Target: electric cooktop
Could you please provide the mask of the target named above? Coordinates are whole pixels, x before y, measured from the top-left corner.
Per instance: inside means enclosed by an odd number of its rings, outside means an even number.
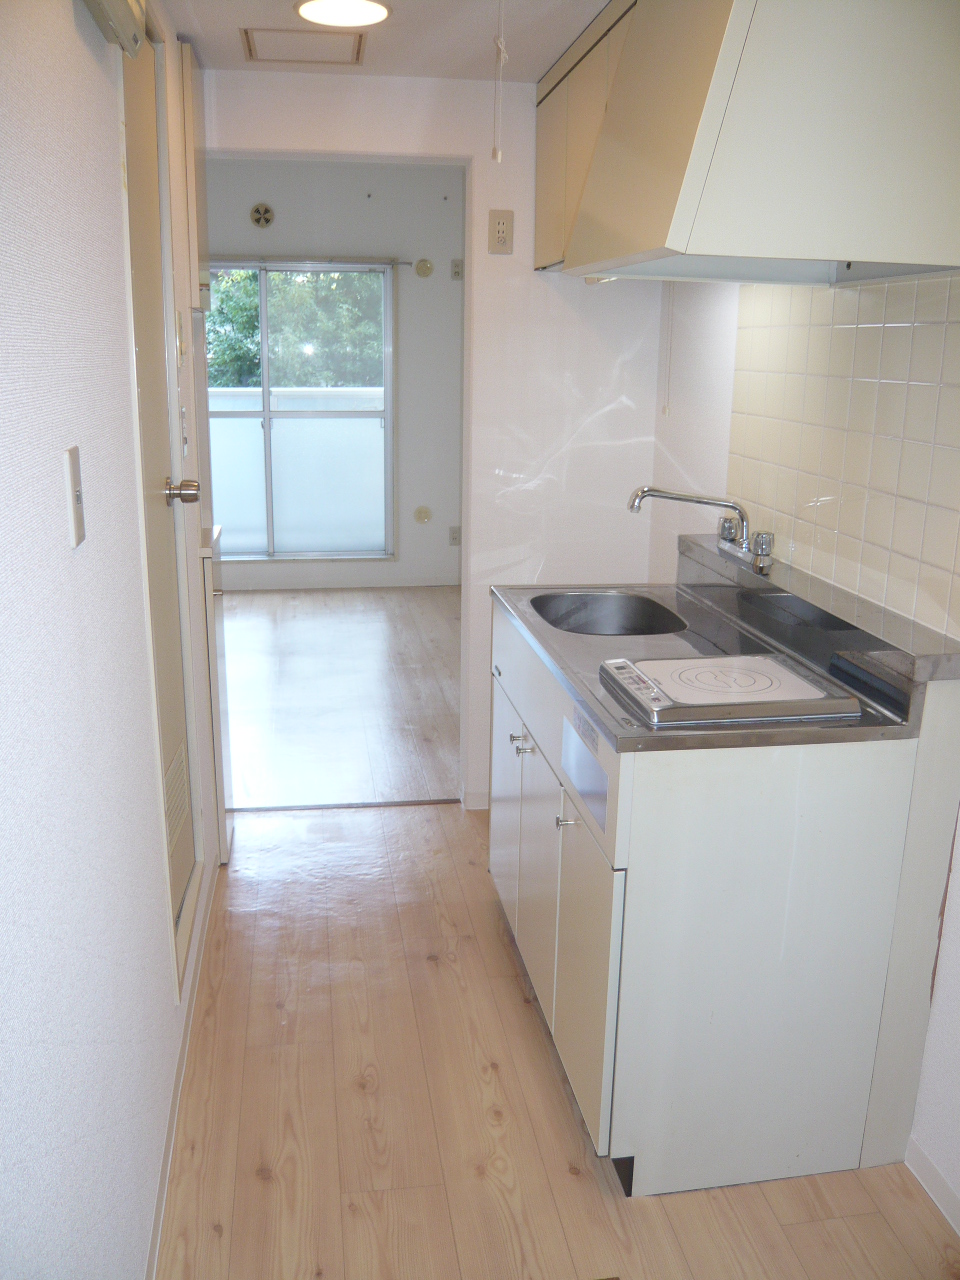
[[[623,706],[653,727],[664,724],[758,723],[784,721],[833,721],[859,719],[861,712],[860,702],[839,684],[811,672],[783,655],[733,655],[635,661],[616,659],[604,661],[600,669],[600,682]]]

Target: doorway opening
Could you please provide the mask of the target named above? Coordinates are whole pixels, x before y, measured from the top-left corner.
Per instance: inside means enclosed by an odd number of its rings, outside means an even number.
[[[207,339],[213,520],[221,529],[225,666],[234,811],[458,801],[459,797],[460,599],[460,487],[462,440],[464,169],[456,165],[353,162],[270,156],[208,158],[207,181],[212,270]],[[250,212],[266,202],[275,213],[269,225],[260,225]]]

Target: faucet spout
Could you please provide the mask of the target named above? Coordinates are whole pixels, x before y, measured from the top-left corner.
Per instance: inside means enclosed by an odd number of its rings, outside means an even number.
[[[715,507],[733,511],[740,520],[741,529],[738,541],[741,547],[749,549],[750,541],[748,516],[744,508],[739,504],[728,499],[669,491],[651,487],[643,487],[635,490],[629,499],[628,508],[632,513],[639,513],[642,503],[649,498],[656,498],[691,504]]]

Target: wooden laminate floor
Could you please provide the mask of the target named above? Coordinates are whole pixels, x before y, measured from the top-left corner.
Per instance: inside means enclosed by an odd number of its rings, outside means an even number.
[[[454,805],[294,814],[247,814],[238,818],[232,863],[220,871],[203,959],[181,1100],[160,1250],[158,1280],[655,1280],[943,1280],[960,1277],[960,1241],[904,1166],[627,1200],[608,1161],[595,1157],[536,1004],[531,998],[486,866],[485,818]]]
[[[460,593],[458,586],[421,588],[239,592],[224,594],[225,647],[234,807],[239,809],[443,799],[460,795],[459,757]]]

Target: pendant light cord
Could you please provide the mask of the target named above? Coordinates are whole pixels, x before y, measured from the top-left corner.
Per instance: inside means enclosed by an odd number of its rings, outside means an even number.
[[[504,0],[499,0],[498,19],[498,31],[496,43],[497,57],[494,103],[494,143],[492,151],[492,158],[499,164],[502,160],[502,108],[503,68],[508,59],[506,51],[504,32]]]

